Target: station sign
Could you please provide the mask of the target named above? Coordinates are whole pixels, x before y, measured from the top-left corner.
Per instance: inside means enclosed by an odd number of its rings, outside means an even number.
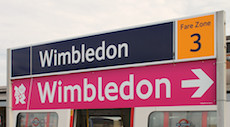
[[[50,43],[15,49],[11,49],[11,58],[12,104],[13,110],[40,109],[84,109],[117,108],[143,107],[150,106],[173,106],[196,105],[216,105],[216,79],[217,67],[215,34],[216,25],[215,21],[216,13],[211,14],[176,20],[135,28],[95,35],[68,40]]]
[[[141,107],[152,106],[170,106],[193,105],[216,105],[216,77],[215,60],[207,60],[205,61],[199,61],[171,64],[157,65],[141,67],[98,71],[60,75],[44,77],[39,77],[31,79],[25,79],[13,80],[12,88],[14,90],[12,94],[14,96],[12,102],[13,106],[13,110],[38,109],[81,109],[119,108]]]
[[[108,33],[84,37],[74,39],[51,43],[39,45],[17,49],[12,49],[12,69],[11,76],[13,77],[33,75],[40,74],[44,74],[53,72],[76,71],[87,69],[93,69],[103,67],[109,67],[113,66],[133,64],[166,60],[173,60],[173,22],[168,22],[166,23],[158,24],[147,26],[130,29]]]
[[[11,70],[11,77],[14,78],[25,76],[38,75],[52,75],[52,73],[67,72],[83,72],[89,70],[104,70],[114,68],[126,67],[130,65],[147,63],[171,60],[175,61],[180,60],[184,60],[214,58],[216,57],[215,42],[215,14],[209,14],[211,15],[200,16],[192,18],[183,19],[135,28],[117,31],[101,34],[77,38],[73,39],[50,43],[15,49],[12,49],[11,54],[12,69]]]

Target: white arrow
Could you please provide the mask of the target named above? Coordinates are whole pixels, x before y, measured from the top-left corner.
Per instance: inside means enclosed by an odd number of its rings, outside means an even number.
[[[186,80],[182,80],[181,82],[182,86],[180,87],[185,88],[190,88],[199,87],[196,91],[192,96],[192,98],[198,98],[202,97],[207,90],[211,87],[214,82],[202,69],[191,69],[191,71],[200,79]]]

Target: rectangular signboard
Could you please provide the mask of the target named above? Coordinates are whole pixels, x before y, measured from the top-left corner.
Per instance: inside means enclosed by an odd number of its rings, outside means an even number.
[[[176,54],[177,59],[181,60],[182,59],[201,58],[215,56],[215,15],[213,14],[209,14],[211,15],[200,16],[192,18],[186,19],[182,19],[177,21],[177,37],[176,35],[177,41],[177,56]]]
[[[134,67],[138,64],[149,63],[163,61],[186,61],[216,58],[215,33],[216,25],[215,21],[216,15],[213,13],[206,15],[193,17],[191,18],[180,19],[169,22],[160,23],[146,26],[100,34],[56,42],[15,49],[11,50],[11,63],[12,61],[11,78],[16,79],[22,77],[27,77],[37,75],[41,76],[67,72],[82,72],[96,70],[102,70],[126,67],[131,65]]]
[[[104,67],[108,67],[120,65],[124,65],[140,63],[159,61],[166,60],[173,60],[173,22],[168,22],[166,23],[158,24],[142,27],[130,29],[108,33],[85,37],[45,44],[19,49],[12,49],[12,70],[11,77],[25,76],[32,75],[49,73],[54,72],[62,72],[67,71],[97,68]]]
[[[134,107],[157,106],[170,106],[193,105],[216,105],[216,60],[206,60],[204,61],[199,61],[168,64],[148,66],[142,67],[128,68],[109,70],[79,73],[42,77],[23,79],[12,80],[12,104],[13,110],[38,109],[89,109],[112,108],[125,108]]]

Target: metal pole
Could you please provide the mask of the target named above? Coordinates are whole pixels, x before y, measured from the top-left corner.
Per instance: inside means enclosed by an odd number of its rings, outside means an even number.
[[[12,94],[12,89],[10,77],[11,71],[11,58],[10,60],[11,56],[11,51],[9,48],[7,51],[7,100],[6,115],[6,127],[11,127],[13,126],[12,117],[12,96],[11,92]]]
[[[227,127],[226,122],[227,121],[226,114],[226,45],[225,26],[225,12],[223,11],[221,11],[216,13],[216,36],[217,56],[217,66],[216,64],[217,70],[217,127]]]

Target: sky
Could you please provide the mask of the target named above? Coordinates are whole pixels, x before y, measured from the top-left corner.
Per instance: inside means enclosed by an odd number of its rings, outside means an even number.
[[[63,40],[112,31],[148,24],[186,17],[224,10],[226,13],[226,35],[230,35],[230,12],[230,0],[29,0],[0,0],[0,78],[0,86],[6,86],[7,72],[6,73],[7,64],[7,49],[12,48],[29,46],[35,44],[39,44]]]

